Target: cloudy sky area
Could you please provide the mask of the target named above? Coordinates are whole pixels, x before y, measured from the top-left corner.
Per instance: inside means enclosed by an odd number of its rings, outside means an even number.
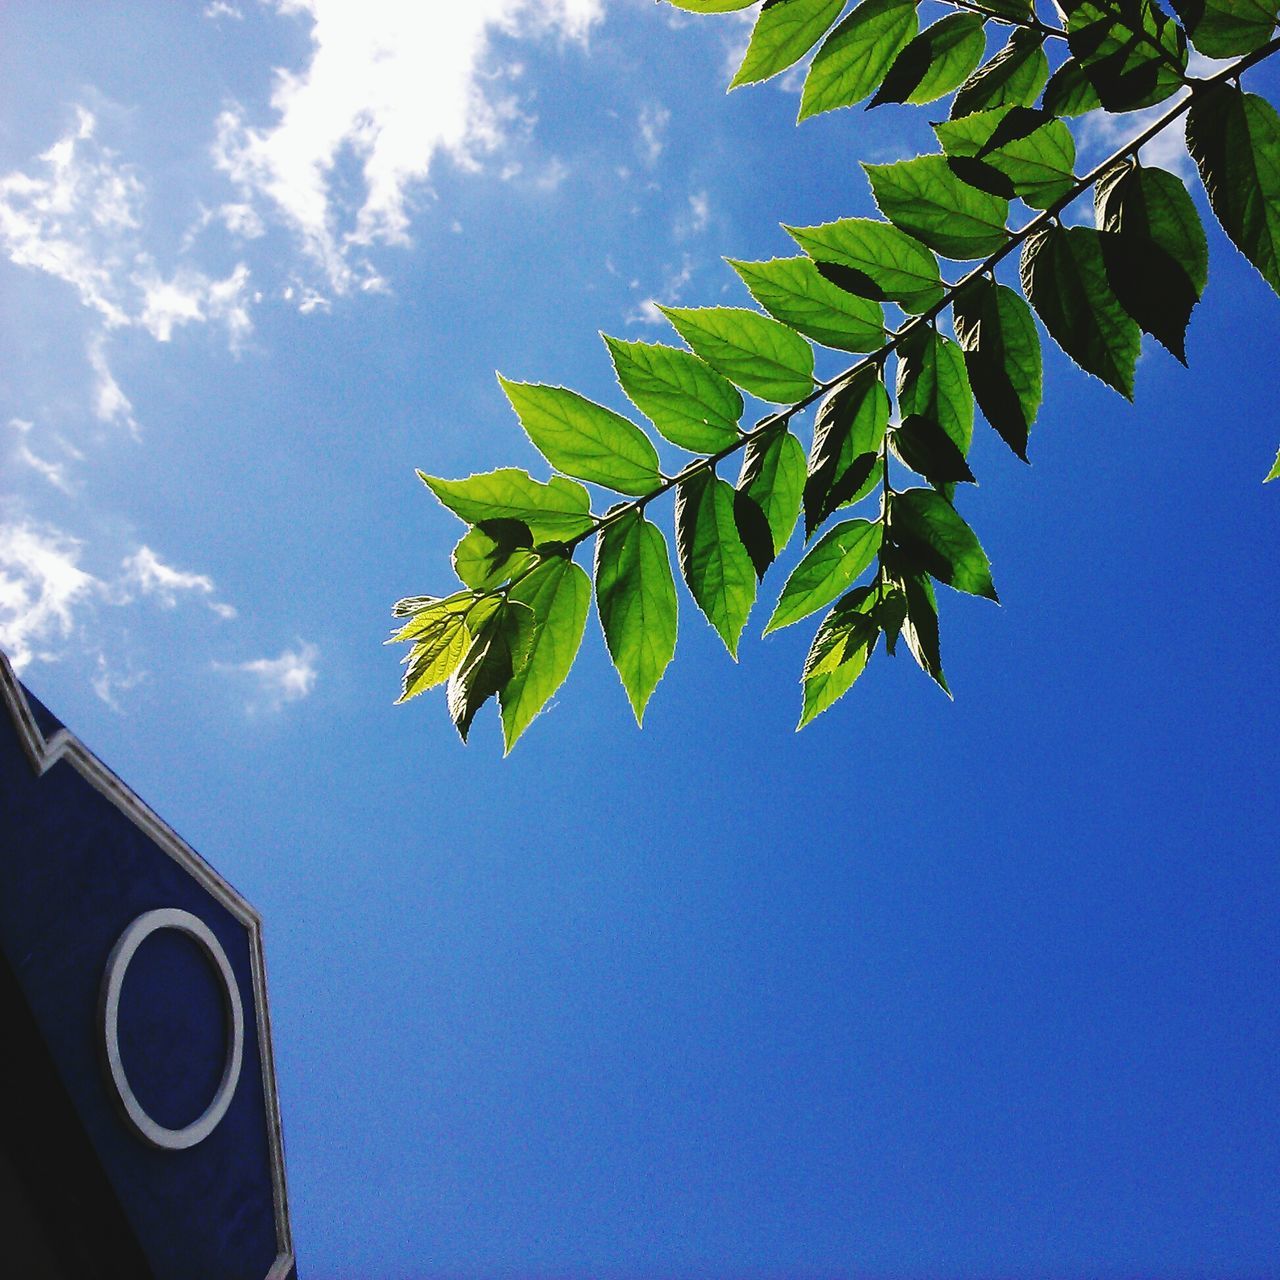
[[[645,0],[217,0],[203,5],[77,6],[28,2],[0,15],[0,645],[47,704],[264,911],[298,1253],[304,1277],[728,1277],[1269,1274],[1280,1251],[1276,826],[1274,644],[1280,494],[1258,484],[1276,452],[1274,357],[1280,304],[1212,227],[1210,285],[1189,333],[1190,372],[1147,345],[1133,408],[1046,352],[1047,400],[1025,469],[986,431],[974,444],[981,489],[961,499],[993,560],[1004,609],[943,593],[943,640],[954,705],[901,662],[881,661],[840,706],[795,736],[804,626],[747,643],[735,667],[683,593],[678,656],[637,732],[593,621],[573,676],[507,762],[487,712],[464,750],[436,696],[394,709],[400,655],[381,646],[398,596],[451,589],[448,555],[461,530],[415,480],[519,465],[545,475],[492,376],[562,383],[624,411],[598,332],[675,342],[654,304],[749,303],[721,255],[756,260],[795,252],[779,226],[874,212],[857,160],[887,161],[933,147],[922,110],[842,111],[794,126],[800,79],[723,94],[748,30],[740,18],[692,19]],[[1083,163],[1141,127],[1137,116],[1080,129]],[[1191,174],[1176,136],[1146,158]],[[1280,77],[1266,66],[1248,83],[1276,99]]]

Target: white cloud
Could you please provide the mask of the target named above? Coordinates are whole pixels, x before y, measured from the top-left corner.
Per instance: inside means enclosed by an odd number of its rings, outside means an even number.
[[[689,255],[685,255],[678,269],[667,273],[660,291],[661,297],[650,296],[641,300],[625,317],[626,324],[665,325],[669,322],[658,308],[658,304],[671,305],[680,301],[682,293],[692,278],[693,262]],[[638,287],[636,282],[632,282],[633,287]]]
[[[0,644],[19,671],[34,659],[53,660],[57,655],[49,646],[66,640],[74,629],[77,609],[91,599],[101,584],[78,566],[83,544],[52,528],[25,521],[0,525]]]
[[[243,20],[243,13],[237,6],[224,0],[212,0],[206,5],[203,13],[206,18],[215,19],[225,17],[237,20]]]
[[[255,692],[246,709],[252,711],[278,711],[284,704],[303,700],[313,692],[318,676],[319,649],[314,645],[300,640],[296,649],[286,649],[277,658],[262,658],[238,664],[214,664],[215,669],[226,673],[246,675],[252,679]]]
[[[362,286],[362,265],[351,261],[353,247],[406,242],[412,192],[424,181],[438,152],[473,167],[481,155],[497,147],[520,116],[516,103],[499,88],[521,70],[510,66],[502,76],[487,69],[493,33],[582,40],[602,14],[604,0],[469,0],[464,4],[424,4],[419,0],[273,0],[282,14],[300,14],[311,20],[311,59],[301,72],[278,69],[271,104],[276,120],[267,126],[251,123],[240,105],[219,116],[214,158],[248,201],[264,200],[294,229],[337,293]],[[350,158],[358,162],[362,186],[357,208],[343,208],[334,171]]]
[[[1147,109],[1115,116],[1098,110],[1083,117],[1078,136],[1079,150],[1092,164],[1101,161],[1130,139],[1135,138],[1169,108],[1176,97]],[[1185,114],[1140,149],[1139,155],[1143,164],[1171,170],[1186,179],[1194,176],[1194,165],[1185,146]]]
[[[690,194],[688,198],[689,210],[687,218],[680,225],[677,231],[687,234],[698,234],[705,230],[709,224],[710,212],[709,196],[705,190],[697,193]]]
[[[121,422],[136,434],[137,424],[132,413],[132,403],[117,383],[106,360],[104,336],[100,332],[91,338],[88,345],[88,357],[94,376],[93,402],[95,415],[101,421],[109,423]]]
[[[164,609],[176,608],[180,595],[189,594],[205,598],[209,608],[220,617],[231,618],[237,616],[234,607],[215,600],[216,585],[208,575],[179,570],[165,563],[150,547],[144,545],[123,561],[120,574],[114,586],[117,603],[128,603],[138,596],[152,596]]]
[[[658,104],[647,104],[641,108],[638,119],[639,141],[638,150],[642,160],[647,166],[654,167],[665,148],[665,132],[671,117],[670,110]]]

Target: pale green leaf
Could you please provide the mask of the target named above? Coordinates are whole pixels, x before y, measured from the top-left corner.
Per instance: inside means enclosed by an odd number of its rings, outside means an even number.
[[[902,49],[917,32],[916,0],[863,0],[852,12],[834,28],[814,57],[803,87],[799,115],[800,120],[834,109],[853,105],[870,95],[879,84]]]
[[[938,262],[932,252],[912,237],[897,228],[874,219],[848,218],[816,226],[784,228],[810,257],[820,263],[829,263],[847,269],[850,275],[842,281],[842,287],[856,290],[863,296],[879,301],[892,300],[911,311],[923,311],[943,298]]]
[[[835,21],[844,5],[844,0],[765,0],[750,37],[743,60],[730,85],[730,89],[767,79],[790,66],[806,54]]]
[[[548,483],[537,482],[525,471],[509,468],[456,480],[439,479],[418,471],[419,477],[445,506],[470,525],[497,519],[515,519],[528,526],[536,540],[567,540],[587,531],[594,524],[588,491],[575,481],[554,475]]]
[[[883,528],[879,522],[855,519],[838,524],[826,533],[806,554],[788,578],[764,634],[794,623],[828,604],[848,589],[873,561],[880,546]]]

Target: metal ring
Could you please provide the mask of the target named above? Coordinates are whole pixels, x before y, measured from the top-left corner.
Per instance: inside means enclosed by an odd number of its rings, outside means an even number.
[[[225,952],[210,928],[195,915],[177,908],[161,908],[142,913],[124,930],[108,957],[100,995],[100,1021],[108,1073],[128,1122],[145,1141],[166,1151],[188,1149],[207,1138],[224,1117],[234,1095],[242,1065],[244,1042],[244,1018],[238,985]],[[127,968],[137,949],[148,936],[161,929],[173,929],[192,938],[207,956],[221,979],[224,1007],[231,1024],[231,1034],[220,1082],[209,1106],[194,1122],[179,1130],[160,1125],[149,1115],[133,1093],[122,1062],[119,1042],[118,1021],[120,996]]]

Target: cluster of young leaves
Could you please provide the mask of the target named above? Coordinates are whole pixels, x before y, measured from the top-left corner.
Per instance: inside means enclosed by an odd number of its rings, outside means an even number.
[[[761,262],[728,260],[759,307],[662,308],[684,347],[605,338],[619,386],[655,433],[694,457],[674,475],[665,475],[647,429],[567,388],[499,380],[526,434],[554,471],[546,483],[514,468],[452,481],[418,474],[439,500],[470,527],[452,553],[458,591],[399,601],[396,641],[410,643],[402,701],[446,681],[449,711],[464,740],[480,706],[496,696],[508,750],[566,677],[584,633],[593,591],[606,644],[638,721],[676,648],[677,598],[668,538],[647,512],[652,501],[674,489],[675,560],[693,599],[734,657],[761,580],[802,519],[807,550],[784,584],[765,633],[825,610],[802,670],[802,727],[853,686],[881,641],[891,655],[900,641],[944,691],[935,584],[996,600],[988,556],[955,502],[960,486],[974,481],[968,458],[977,411],[1021,459],[1043,396],[1039,324],[1078,366],[1131,399],[1142,332],[1185,362],[1184,332],[1207,279],[1207,238],[1189,192],[1177,174],[1138,163],[1139,147],[1185,114],[1187,143],[1218,221],[1241,252],[1280,294],[1280,117],[1266,100],[1241,88],[1240,75],[1275,51],[1280,0],[1173,0],[1174,16],[1151,0],[1060,0],[1060,26],[1040,18],[1032,0],[945,0],[955,10],[922,28],[916,0],[861,0],[842,18],[846,0],[764,0],[732,87],[769,79],[814,51],[801,92],[800,119],[863,102],[925,104],[951,97],[946,119],[934,125],[938,153],[864,168],[883,220],[857,217],[788,230],[800,254]],[[1125,113],[1166,103],[1167,110],[1103,163],[1079,175],[1069,119],[1094,111]],[[814,380],[814,344],[861,357],[828,382]],[[1189,48],[1236,62],[1203,80],[1187,74]],[[679,8],[707,14],[747,8],[754,0],[667,0]],[[1094,225],[1068,225],[1063,212],[1092,187]],[[745,429],[743,392],[776,407]],[[996,266],[1016,252],[1020,291],[997,279]],[[809,449],[793,430],[806,409],[817,404]],[[591,575],[572,558],[591,539],[596,545]],[[588,484],[619,498],[595,515]],[[718,469],[741,454],[736,483]],[[1015,200],[1026,210],[1020,226],[1010,223]],[[940,258],[962,266],[949,283]]]

